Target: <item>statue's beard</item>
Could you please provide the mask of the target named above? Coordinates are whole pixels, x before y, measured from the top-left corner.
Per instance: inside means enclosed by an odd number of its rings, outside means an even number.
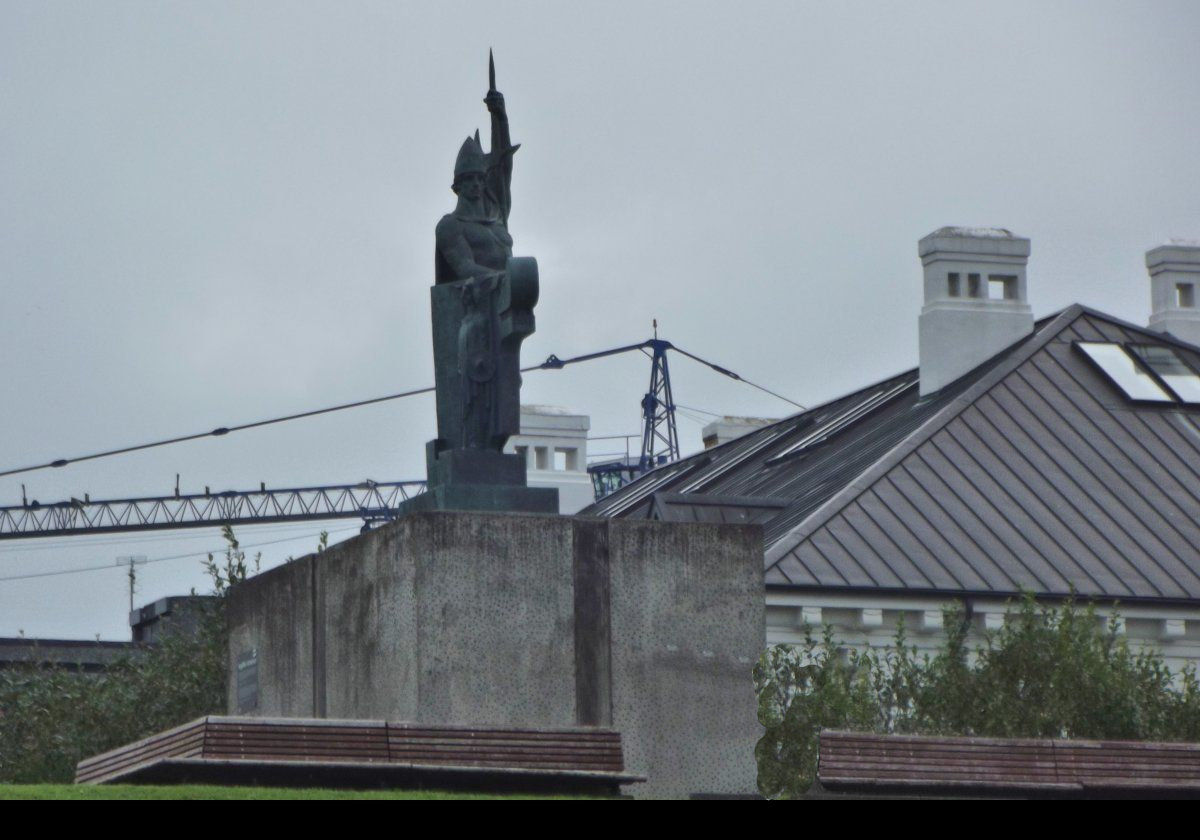
[[[455,213],[458,218],[467,220],[493,222],[497,220],[497,216],[482,197],[473,200],[460,195]]]

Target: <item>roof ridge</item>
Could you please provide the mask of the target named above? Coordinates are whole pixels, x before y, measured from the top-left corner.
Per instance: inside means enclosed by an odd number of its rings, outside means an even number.
[[[1050,317],[1044,326],[1001,353],[1011,354],[950,400],[900,442],[829,498],[801,522],[774,542],[765,552],[764,565],[768,570],[889,472],[901,461],[1045,346],[1072,323],[1084,314],[1096,314],[1076,302]]]
[[[1189,343],[1167,332],[1160,332],[1147,326],[1135,324],[1116,317],[1112,315],[1082,304],[1074,304],[1082,313],[1092,317],[1096,317],[1114,324],[1124,329],[1136,331],[1156,340],[1160,340],[1166,343],[1175,345],[1192,352],[1200,352],[1200,345]]]

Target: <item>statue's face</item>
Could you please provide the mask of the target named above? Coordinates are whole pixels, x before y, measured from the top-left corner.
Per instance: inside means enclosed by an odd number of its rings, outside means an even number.
[[[484,178],[482,173],[472,172],[467,172],[460,175],[457,180],[455,186],[455,190],[458,195],[470,201],[476,201],[482,198],[484,183]]]

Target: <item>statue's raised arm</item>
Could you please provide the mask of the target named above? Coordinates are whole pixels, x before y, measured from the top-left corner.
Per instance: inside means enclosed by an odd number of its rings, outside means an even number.
[[[495,88],[495,70],[493,57],[489,50],[489,90],[484,100],[491,116],[491,151],[489,155],[488,182],[488,189],[503,223],[507,225],[511,204],[511,184],[513,155],[519,146],[515,146],[511,143],[508,119],[503,95]]]

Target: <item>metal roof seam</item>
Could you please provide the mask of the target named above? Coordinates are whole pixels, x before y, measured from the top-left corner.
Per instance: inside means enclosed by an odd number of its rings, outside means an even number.
[[[857,509],[866,518],[870,519],[857,500],[842,511],[841,520],[846,528],[851,532],[858,541],[869,547],[881,567],[899,584],[903,583],[904,577],[896,571],[893,564],[885,554],[879,551],[863,533],[861,528],[855,524],[849,513]],[[876,585],[883,586],[882,582]],[[852,556],[858,557],[852,553]]]
[[[912,558],[879,521],[876,515],[872,513],[869,505],[865,503],[870,497],[877,497],[874,490],[872,489],[846,507],[846,511],[856,506],[861,510],[864,516],[896,550],[912,568],[914,572],[926,581],[931,589],[935,588],[935,584],[918,562]],[[898,578],[903,582],[904,576],[897,573]],[[876,500],[879,505],[883,505],[882,500]],[[885,555],[877,551],[882,558]]]
[[[1114,534],[1112,529],[1097,521],[1095,514],[1089,515],[1077,504],[1071,501],[1071,496],[1080,499],[1086,497],[1091,508],[1116,525],[1092,496],[1072,475],[1061,468],[1058,461],[1026,431],[1024,424],[1020,423],[1000,402],[996,401],[997,408],[1008,416],[1010,420],[1026,439],[1031,452],[1036,449],[1041,451],[1041,457],[1030,462],[1049,487],[1072,486],[1076,492],[1071,494],[1060,492],[1060,494],[1077,513],[1101,539],[1109,545],[1112,559],[1119,559],[1134,575],[1157,590],[1157,586],[1144,576],[1128,556],[1126,550],[1113,541]],[[1048,477],[1044,469],[1039,469],[1038,464],[1051,464],[1064,481],[1056,481]],[[1134,549],[1135,554],[1146,554],[1126,531],[1124,542]],[[1116,573],[1110,568],[1110,572],[1116,580],[1127,580],[1131,578]],[[1097,559],[1107,566],[1101,555],[1097,554]],[[1014,401],[1020,406],[1020,400],[1014,396]],[[1026,409],[1036,423],[1036,417]]]
[[[1023,514],[1029,526],[1038,530],[1060,551],[1062,559],[1073,563],[1070,555],[1054,536],[1026,510],[1025,506],[1012,494],[1011,490],[994,478],[991,471],[981,463],[971,449],[960,443],[955,437],[951,436],[949,441],[961,449],[964,458],[973,462],[978,468],[980,474],[989,478],[994,486],[992,490],[984,489],[964,470],[959,467],[960,462],[947,455],[947,459],[958,468],[963,480],[970,484],[980,496],[992,500],[992,508],[1006,523],[1015,536],[1022,542],[1029,555],[1038,553],[1032,541],[1007,511],[1016,510]],[[1058,578],[1064,588],[1069,587],[1069,580],[1047,560],[1046,564],[1048,571]],[[974,436],[985,449],[989,447],[965,422],[963,431]],[[1007,500],[1004,504],[995,501],[998,496],[1004,496]],[[1010,548],[1016,556],[1021,557],[1020,553]],[[1020,483],[1020,479],[1013,474],[1014,479]]]
[[[914,522],[918,518],[924,521],[926,525],[931,525],[927,518],[917,510],[907,496],[895,483],[890,475],[885,475],[872,489],[883,507],[924,551],[924,555],[934,561],[957,588],[964,588],[964,583],[948,563],[949,557],[948,552],[936,552],[909,523]],[[888,487],[898,500],[913,509],[916,517],[902,515],[896,508],[894,502],[889,502],[882,490]],[[946,541],[935,528],[930,527],[927,531]]]
[[[850,581],[831,557],[829,552],[814,542],[809,544],[808,549],[817,554],[833,574],[840,578],[843,584],[848,586],[852,585]],[[826,531],[825,535],[827,538],[836,542],[830,533]],[[829,584],[828,580],[820,582]],[[838,585],[835,581],[831,585]],[[838,545],[833,547],[842,548]]]
[[[903,475],[912,488],[904,492],[905,499],[929,526],[933,534],[944,543],[949,550],[944,556],[969,570],[971,574],[992,587],[991,580],[997,572],[1004,578],[1008,577],[976,542],[960,521],[946,507],[934,492],[921,481],[911,467],[910,462],[920,457],[915,451],[893,470],[888,477],[900,490],[901,482],[897,480]],[[924,496],[925,504],[919,504]]]
[[[1077,528],[1063,517],[1063,510],[1074,508],[1062,492],[1053,486],[1037,468],[1035,463],[1015,446],[984,412],[980,411],[980,421],[990,427],[996,439],[1008,445],[1013,450],[1008,453],[1001,453],[980,434],[982,428],[978,424],[971,429],[995,456],[997,465],[1010,471],[1014,478],[1026,491],[1030,499],[1042,507],[1053,521],[1057,522],[1061,528],[1078,546],[1080,556],[1087,556],[1088,538],[1078,532]],[[1075,553],[1062,546],[1067,555],[1072,558],[1077,568],[1101,591],[1105,588],[1100,579],[1077,559]],[[1015,467],[1022,464],[1045,485],[1044,489],[1035,488]],[[1094,532],[1094,527],[1076,510],[1077,519]],[[1058,503],[1052,504],[1054,497],[1058,497]],[[1113,573],[1105,567],[1109,578]],[[1055,543],[1062,544],[1056,538]]]
[[[977,522],[984,532],[1010,556],[1012,562],[1023,569],[1028,579],[1041,583],[1040,578],[1024,560],[971,505],[962,501],[961,494],[957,493],[947,477],[947,471],[957,472],[957,468],[953,461],[946,457],[937,444],[937,438],[945,432],[945,428],[931,439],[913,454],[926,462],[931,472],[942,484],[949,491],[949,495],[959,501],[969,516]],[[1021,588],[1021,584],[981,542],[979,538],[963,527],[964,532],[1004,577],[1017,588]],[[946,469],[936,468],[928,459],[928,450],[932,450],[941,456],[945,462]],[[988,500],[989,510],[995,512],[996,506]],[[980,497],[987,500],[987,496]]]
[[[846,545],[845,541],[832,529],[827,529],[828,536],[858,569],[864,579],[870,580],[873,585],[877,586],[881,583],[869,572],[862,562]],[[835,565],[834,570],[849,584],[849,580],[841,568]],[[839,520],[846,528],[850,527],[843,516]]]

